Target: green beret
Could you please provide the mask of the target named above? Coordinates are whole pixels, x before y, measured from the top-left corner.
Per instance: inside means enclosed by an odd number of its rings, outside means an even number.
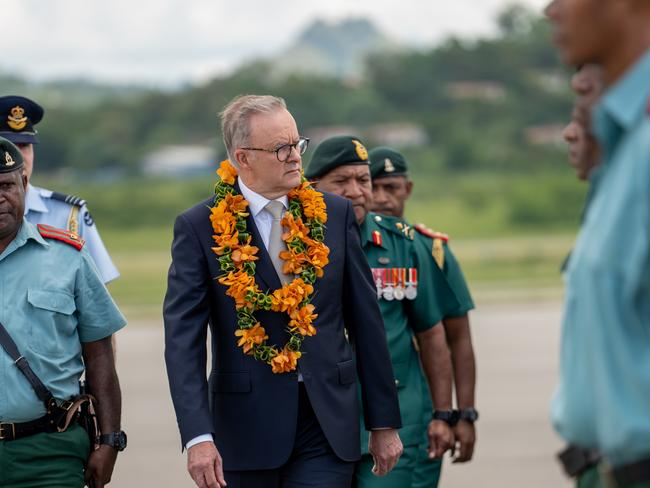
[[[305,171],[305,177],[311,179],[320,177],[328,173],[339,166],[350,165],[369,165],[368,151],[362,143],[359,138],[351,136],[336,136],[327,139],[320,143],[316,148],[310,162]]]
[[[408,165],[403,155],[396,151],[388,147],[378,147],[370,151],[369,156],[371,162],[370,165],[371,177],[373,180],[385,177],[394,176],[405,176],[408,171]]]
[[[23,158],[19,149],[12,143],[8,140],[0,137],[0,173],[7,173],[22,169],[23,165]]]

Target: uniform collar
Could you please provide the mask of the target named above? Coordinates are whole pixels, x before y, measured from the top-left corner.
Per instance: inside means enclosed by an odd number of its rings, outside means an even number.
[[[650,92],[650,50],[648,50],[619,80],[604,93],[600,103],[594,111],[594,126],[595,134],[601,144],[611,147],[616,144],[622,132],[630,130],[639,119],[644,116],[648,101],[648,96]]]
[[[249,204],[249,208],[252,216],[255,218],[266,206],[271,200],[255,192],[246,186],[242,179],[238,177],[238,182],[241,193]],[[288,197],[285,195],[275,201],[280,201],[284,205],[285,209],[288,209]]]
[[[49,210],[44,201],[40,193],[39,188],[37,188],[28,183],[28,184],[25,202],[25,215],[30,211],[42,213],[48,213]]]
[[[377,231],[381,236],[381,228],[378,223],[382,221],[384,217],[374,213],[368,212],[365,218],[360,227],[361,233],[361,240],[363,245],[369,242],[379,247],[386,248],[383,245],[383,240],[380,238],[379,243],[378,245],[373,235]]]
[[[36,226],[23,218],[22,224],[16,236],[9,244],[2,254],[0,254],[0,261],[10,254],[26,244],[30,239],[45,247],[49,247],[49,243],[40,235]]]

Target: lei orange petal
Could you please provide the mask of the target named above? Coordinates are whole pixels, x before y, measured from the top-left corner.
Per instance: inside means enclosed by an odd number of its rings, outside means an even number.
[[[315,277],[323,277],[323,267],[328,264],[329,248],[322,243],[322,225],[327,219],[326,208],[322,194],[313,189],[306,179],[287,195],[292,202],[299,201],[301,214],[297,218],[290,212],[285,213],[282,223],[286,231],[282,237],[288,245],[288,249],[280,253],[285,273],[299,275],[307,271],[307,283],[300,276],[271,293],[261,293],[255,280],[253,263],[258,260],[259,249],[251,244],[252,237],[240,240],[239,229],[243,233],[242,223],[247,216],[248,203],[243,196],[226,189],[223,185],[233,186],[238,172],[227,160],[223,160],[217,172],[222,181],[215,187],[217,198],[214,206],[210,211],[210,219],[214,233],[213,238],[215,245],[212,250],[218,256],[221,268],[227,272],[218,278],[218,282],[226,287],[226,295],[234,298],[236,310],[248,309],[239,315],[239,328],[235,333],[243,353],[264,361],[270,365],[274,373],[283,373],[295,370],[302,353],[298,350],[304,337],[315,335],[317,331],[313,324],[318,315],[314,313],[315,307],[309,301],[314,289],[311,283]],[[288,328],[291,338],[281,350],[266,345],[268,334],[258,321],[252,326],[251,315],[259,309],[288,313],[290,319]],[[310,236],[312,229],[318,229],[317,239]]]
[[[290,372],[296,369],[297,364],[297,360],[302,356],[301,352],[297,351],[292,351],[285,348],[274,357],[271,359],[270,363],[272,367],[272,373],[281,373]]]
[[[220,168],[216,172],[219,176],[223,182],[229,185],[234,185],[236,176],[237,176],[237,171],[232,165],[227,158],[220,163]]]
[[[235,336],[241,337],[240,338],[237,345],[243,349],[244,353],[249,354],[254,345],[262,344],[262,343],[269,338],[264,329],[259,322],[256,325],[248,329],[239,329],[235,331]]]

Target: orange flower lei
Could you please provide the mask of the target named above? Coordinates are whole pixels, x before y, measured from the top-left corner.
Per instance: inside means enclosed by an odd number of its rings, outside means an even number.
[[[279,253],[284,262],[284,273],[296,275],[293,281],[272,292],[261,292],[255,280],[255,269],[259,248],[251,245],[252,237],[248,231],[246,221],[248,203],[243,196],[235,193],[234,187],[237,171],[228,160],[223,160],[217,172],[221,179],[215,186],[215,205],[211,209],[210,219],[214,232],[213,239],[216,246],[211,248],[217,256],[223,273],[217,280],[227,288],[226,294],[234,299],[239,329],[234,333],[244,353],[270,365],[274,374],[294,371],[301,356],[300,348],[305,337],[315,335],[317,331],[313,324],[318,315],[314,313],[315,307],[310,302],[315,280],[323,275],[323,269],[328,263],[329,248],[324,244],[324,225],[327,220],[326,206],[322,194],[314,189],[304,177],[300,185],[288,193],[289,208],[281,222],[286,231],[281,237],[287,244],[287,250]],[[290,337],[282,348],[267,345],[268,336],[263,326],[256,320],[254,313],[259,310],[266,310],[288,313],[289,319],[287,331]]]

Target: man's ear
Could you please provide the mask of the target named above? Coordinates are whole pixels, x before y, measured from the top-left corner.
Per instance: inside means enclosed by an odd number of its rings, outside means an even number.
[[[248,155],[246,150],[240,149],[236,149],[233,155],[235,160],[235,162],[238,166],[246,169],[250,169],[250,164],[248,160]]]
[[[411,196],[412,191],[413,187],[413,181],[409,180],[407,180],[406,185],[407,198]]]
[[[23,188],[26,192],[27,189],[28,181],[27,173],[24,170],[21,174],[21,179],[23,184]]]

